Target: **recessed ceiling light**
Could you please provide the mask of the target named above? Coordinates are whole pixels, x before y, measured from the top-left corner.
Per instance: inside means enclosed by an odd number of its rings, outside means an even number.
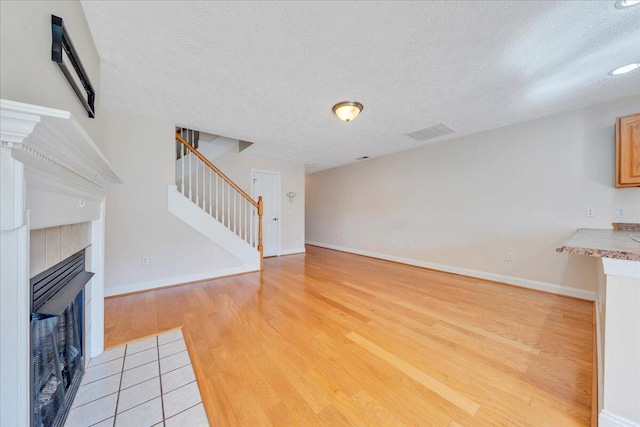
[[[342,120],[348,122],[354,119],[359,115],[363,108],[363,106],[361,103],[353,101],[343,101],[333,106],[332,110],[337,117]]]
[[[617,0],[615,4],[615,8],[622,9],[634,6],[640,4],[640,0]]]
[[[640,63],[632,63],[614,69],[609,72],[608,74],[614,76],[623,74],[628,73],[637,69],[640,68]]]

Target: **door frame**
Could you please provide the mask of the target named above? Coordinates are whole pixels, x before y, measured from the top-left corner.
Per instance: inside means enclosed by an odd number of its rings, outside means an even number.
[[[255,174],[259,173],[275,175],[278,177],[278,186],[277,191],[278,195],[277,212],[277,219],[278,217],[277,225],[276,240],[277,238],[276,248],[276,252],[274,256],[281,256],[281,231],[282,227],[281,225],[282,221],[281,208],[282,201],[281,195],[282,181],[281,176],[281,172],[279,171],[251,168],[251,194],[252,198],[257,201],[255,194]],[[263,230],[264,228],[264,215],[263,217]],[[257,224],[257,218],[256,220],[256,226]]]

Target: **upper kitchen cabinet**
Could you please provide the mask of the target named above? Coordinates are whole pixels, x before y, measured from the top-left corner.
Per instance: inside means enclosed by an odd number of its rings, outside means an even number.
[[[640,187],[640,113],[636,113],[631,115],[617,118],[616,127],[616,187]]]

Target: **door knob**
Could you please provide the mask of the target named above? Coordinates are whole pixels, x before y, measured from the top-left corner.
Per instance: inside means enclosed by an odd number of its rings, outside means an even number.
[[[277,221],[279,219],[277,218],[273,218],[274,221]]]

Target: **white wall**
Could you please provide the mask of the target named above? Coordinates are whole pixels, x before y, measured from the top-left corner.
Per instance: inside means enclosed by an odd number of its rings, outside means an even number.
[[[110,295],[194,280],[206,276],[212,277],[241,266],[240,261],[201,235],[168,211],[167,202],[167,187],[174,183],[175,153],[174,124],[103,108],[102,113],[105,121],[104,142],[100,148],[118,173],[124,184],[116,186],[107,194],[106,207],[106,249],[105,294]],[[142,256],[149,257],[150,263],[146,266],[142,265]]]
[[[79,1],[0,1],[0,75],[0,92],[2,98],[22,102],[53,108],[70,111],[96,143],[101,139],[101,116],[99,106],[100,60]],[[96,92],[96,119],[90,118],[57,64],[51,60],[51,14],[61,17]]]
[[[596,292],[599,258],[561,254],[554,252],[578,227],[611,228],[611,222],[640,222],[640,188],[614,189],[614,126],[616,117],[640,111],[640,96],[635,96],[613,102],[464,137],[441,143],[308,175],[307,180],[306,232],[308,241],[491,274],[576,288],[591,295]],[[615,217],[615,207],[626,207],[628,217],[623,220]],[[595,208],[596,217],[585,218],[586,207]],[[515,262],[506,261],[507,252],[514,253]]]
[[[281,216],[280,220],[281,228],[281,250],[284,254],[304,251],[305,237],[305,179],[304,164],[255,156],[245,153],[251,149],[238,153],[235,149],[214,160],[215,165],[246,192],[251,195],[251,169],[261,169],[281,172],[281,191],[280,198]],[[297,195],[291,204],[285,194],[293,190]]]

